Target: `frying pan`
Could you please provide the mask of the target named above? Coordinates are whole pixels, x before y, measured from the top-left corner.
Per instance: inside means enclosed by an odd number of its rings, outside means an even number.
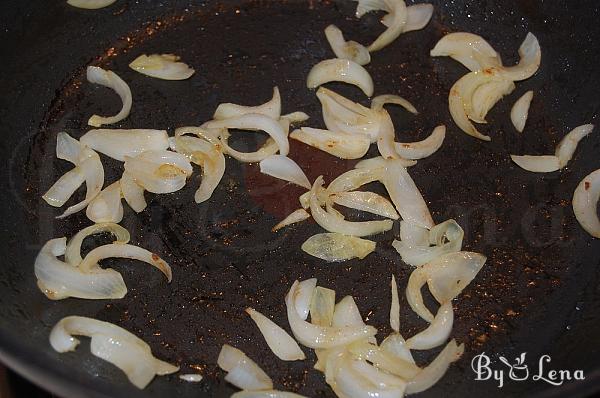
[[[242,349],[272,376],[277,387],[313,397],[333,397],[321,374],[312,369],[314,353],[304,362],[284,363],[273,356],[243,309],[250,305],[287,327],[283,297],[295,279],[317,277],[320,285],[335,289],[338,298],[353,294],[364,317],[379,330],[379,339],[389,334],[389,276],[394,273],[402,290],[410,272],[390,245],[396,230],[377,237],[377,251],[363,260],[328,265],[300,251],[301,242],[321,229],[310,221],[273,234],[269,229],[297,206],[301,189],[260,174],[257,166],[228,159],[226,175],[210,201],[197,206],[192,199],[200,177],[198,171],[185,189],[173,194],[148,197],[149,207],[137,216],[127,208],[123,224],[131,233],[133,242],[157,252],[173,266],[174,279],[168,286],[159,273],[143,264],[105,261],[122,273],[130,291],[124,299],[111,301],[49,300],[36,288],[32,262],[42,244],[53,237],[70,236],[89,223],[82,212],[62,221],[54,218],[61,210],[48,207],[39,197],[69,166],[54,157],[56,133],[64,130],[80,138],[92,113],[111,114],[121,107],[118,98],[110,90],[85,83],[85,67],[91,63],[115,70],[133,88],[134,104],[130,118],[113,127],[174,129],[207,121],[219,102],[258,104],[268,99],[275,84],[281,89],[285,113],[301,109],[311,115],[310,126],[323,127],[318,100],[303,84],[311,65],[333,56],[321,31],[335,22],[350,38],[367,44],[383,30],[377,14],[354,19],[355,3],[343,1],[186,1],[118,0],[113,6],[97,11],[78,10],[61,1],[5,1],[1,15],[0,115],[2,134],[2,265],[0,269],[0,359],[45,389],[66,397],[222,397],[234,392],[216,366],[217,353],[224,342]],[[454,337],[466,345],[466,353],[425,396],[586,396],[600,388],[599,243],[577,225],[570,204],[573,190],[583,177],[600,166],[598,133],[584,139],[568,169],[546,175],[525,172],[510,162],[509,154],[547,154],[573,126],[597,122],[600,71],[595,64],[600,49],[599,6],[594,0],[570,1],[513,0],[472,2],[436,0],[434,18],[424,30],[406,34],[375,55],[369,67],[378,94],[397,93],[410,99],[422,113],[415,117],[392,109],[399,141],[415,141],[424,138],[440,122],[448,125],[447,139],[440,151],[409,169],[438,223],[453,217],[466,229],[465,248],[488,255],[487,265],[455,303]],[[447,92],[466,69],[449,59],[431,59],[427,53],[446,31],[470,31],[484,36],[501,53],[506,64],[518,61],[516,50],[528,31],[536,33],[544,52],[540,71],[497,105],[489,115],[490,144],[463,135],[452,122],[447,109]],[[156,378],[144,391],[136,390],[116,368],[90,355],[86,339],[75,353],[57,354],[48,345],[49,328],[66,315],[89,316],[116,323],[147,341],[157,357],[180,364],[184,372],[200,371],[206,378],[201,384],[186,383],[173,376]],[[586,380],[555,387],[541,381],[512,382],[476,381],[469,362],[480,352],[489,354],[494,368],[500,369],[499,355],[512,359],[525,352],[532,372],[543,353],[552,358],[546,369],[583,369]],[[167,82],[140,76],[126,67],[140,53],[178,53],[198,71],[190,81]],[[291,154],[312,180],[322,173],[328,181],[354,165],[292,141]],[[536,91],[527,128],[521,136],[512,129],[508,116],[511,104],[528,89]],[[426,326],[402,303],[402,334],[409,336]],[[233,146],[247,150],[259,146],[263,136],[234,133]],[[358,101],[369,103],[356,88],[331,83],[331,88]],[[121,165],[103,157],[108,183],[118,178]],[[417,352],[416,359],[425,364],[435,353]],[[107,240],[104,236],[84,244],[84,251]],[[367,219],[363,214],[347,214],[354,219]],[[378,185],[366,187],[382,193]]]

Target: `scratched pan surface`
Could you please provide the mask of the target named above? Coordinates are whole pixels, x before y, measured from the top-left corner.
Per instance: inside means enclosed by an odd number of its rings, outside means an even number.
[[[111,114],[121,106],[114,92],[85,83],[84,70],[89,63],[113,69],[131,85],[135,101],[130,118],[113,127],[174,129],[207,121],[219,102],[260,103],[268,99],[275,84],[282,91],[284,112],[302,110],[311,115],[310,126],[323,127],[319,104],[304,82],[311,65],[332,56],[321,30],[335,22],[352,39],[369,43],[383,28],[375,14],[356,21],[351,2],[170,2],[120,0],[109,8],[93,12],[73,9],[62,2],[37,1],[4,3],[2,13],[0,121],[2,132],[2,265],[0,269],[0,355],[5,362],[35,382],[63,396],[107,397],[228,396],[233,392],[215,364],[221,344],[228,343],[243,349],[273,377],[276,387],[315,397],[333,397],[321,374],[312,369],[315,357],[310,352],[306,362],[284,363],[273,356],[242,309],[251,305],[286,326],[283,297],[293,280],[317,276],[320,285],[336,289],[339,298],[352,294],[369,323],[379,328],[379,339],[388,334],[389,276],[394,272],[403,291],[410,271],[390,245],[395,231],[376,237],[378,249],[364,260],[328,265],[301,252],[300,243],[321,229],[310,221],[273,234],[270,227],[296,207],[301,189],[261,175],[257,167],[228,159],[226,175],[209,202],[197,206],[192,199],[200,178],[198,170],[186,188],[172,195],[148,196],[149,208],[136,216],[127,207],[123,225],[130,230],[133,242],[161,254],[173,267],[174,281],[168,286],[160,274],[144,264],[105,261],[122,272],[130,293],[118,301],[48,300],[36,289],[32,263],[41,244],[51,238],[71,235],[88,224],[83,212],[62,221],[53,218],[61,212],[42,203],[40,196],[70,166],[54,158],[56,133],[63,130],[78,138],[87,130],[86,121],[92,113]],[[594,62],[599,52],[600,35],[597,2],[518,1],[438,2],[432,22],[422,31],[407,34],[374,56],[367,68],[375,80],[376,94],[397,93],[410,99],[421,112],[417,117],[393,110],[399,141],[422,140],[439,122],[449,125],[443,149],[409,170],[425,197],[437,223],[453,217],[466,229],[465,248],[487,254],[488,264],[455,303],[456,318],[453,336],[467,346],[463,359],[451,367],[444,379],[422,396],[584,396],[598,387],[600,335],[599,242],[592,239],[576,224],[570,204],[572,192],[583,176],[600,167],[598,133],[585,139],[567,170],[547,175],[527,173],[511,164],[508,153],[547,154],[572,127],[597,120],[600,71]],[[458,132],[447,111],[447,94],[453,82],[466,71],[452,60],[429,58],[428,51],[445,32],[464,30],[482,34],[501,52],[506,63],[517,61],[516,49],[528,31],[536,32],[543,50],[543,64],[536,76],[518,85],[514,93],[496,107],[489,115],[490,144],[481,142]],[[66,315],[85,315],[119,324],[149,342],[158,357],[181,365],[183,372],[201,371],[206,381],[190,385],[173,376],[158,378],[142,392],[132,387],[120,371],[90,355],[86,339],[75,353],[60,355],[50,349],[47,338],[51,326]],[[534,369],[543,353],[552,356],[551,369],[583,369],[587,380],[554,388],[543,382],[508,382],[499,390],[496,382],[474,381],[470,358],[484,350],[499,370],[498,355],[513,358],[527,351],[527,363]],[[138,54],[177,52],[198,71],[188,82],[167,82],[148,78],[126,68]],[[290,154],[312,179],[323,173],[328,181],[354,165],[293,142]],[[521,136],[512,129],[508,116],[511,103],[530,88],[536,92],[527,129]],[[409,336],[425,326],[402,301],[402,332]],[[233,145],[248,150],[257,147],[264,136],[236,133]],[[119,177],[121,164],[103,157],[108,183]],[[334,84],[330,87],[368,105],[368,101],[357,89]],[[420,364],[431,359],[433,353],[416,353]],[[106,241],[103,237],[85,244],[85,249]],[[354,219],[366,219],[364,215],[348,214]]]

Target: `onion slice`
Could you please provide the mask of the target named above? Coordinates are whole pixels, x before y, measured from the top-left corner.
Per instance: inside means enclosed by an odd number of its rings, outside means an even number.
[[[387,353],[411,364],[415,364],[414,358],[412,356],[410,349],[407,347],[406,342],[402,336],[398,333],[392,333],[381,342],[380,348]]]
[[[517,155],[510,155],[513,162],[523,169],[528,171],[541,173],[545,173],[557,171],[561,168],[560,161],[558,157],[553,155],[545,155],[541,156],[525,155],[521,156]]]
[[[241,389],[256,390],[268,390],[273,388],[273,384],[271,378],[253,361],[249,358],[240,350],[229,345],[225,344],[221,350],[217,362],[219,367],[228,372],[225,380],[237,387]]]
[[[186,180],[192,173],[192,167],[187,157],[179,153],[163,150],[165,151],[147,151],[133,158],[126,157],[124,166],[125,170],[135,181],[138,184],[148,191],[159,194],[175,192],[185,186]]]
[[[344,327],[325,327],[314,325],[303,320],[298,313],[295,303],[296,297],[300,293],[298,290],[299,282],[295,281],[286,297],[286,301],[288,320],[293,333],[296,338],[301,344],[313,349],[320,348],[329,348],[346,345],[355,341],[368,338],[375,335],[377,331],[374,327],[370,326]]]
[[[350,170],[336,177],[329,185],[327,189],[327,194],[338,194],[342,192],[346,192],[355,190],[365,185],[383,178],[383,168],[381,167],[374,168],[368,167],[363,168],[358,168]],[[357,166],[364,162],[363,160],[357,164]]]
[[[505,67],[501,68],[501,73],[504,78],[514,81],[526,80],[535,74],[539,68],[541,61],[541,49],[537,38],[530,32],[529,32],[519,48],[518,52],[521,59],[518,65],[511,67]]]
[[[70,239],[66,247],[66,250],[64,254],[65,258],[65,262],[74,267],[78,267],[82,260],[81,253],[81,245],[86,238],[92,235],[108,232],[114,237],[117,243],[125,244],[129,242],[130,238],[130,234],[126,229],[115,223],[107,222],[109,223],[98,223],[85,228],[78,232],[74,237]]]
[[[191,374],[183,374],[179,375],[179,378],[187,382],[196,383],[200,382],[203,380],[203,376],[200,374],[193,373]]]
[[[308,179],[298,164],[288,157],[280,155],[273,155],[260,162],[260,171],[263,173],[271,176],[280,179],[290,182],[307,189],[311,189],[311,185]]]
[[[306,357],[294,339],[278,325],[259,312],[251,308],[246,308],[246,312],[256,324],[272,352],[280,359],[285,361],[304,360]]]
[[[303,243],[301,247],[303,251],[312,256],[319,258],[328,262],[341,262],[356,258],[362,259],[375,250],[375,242],[351,236],[343,235],[339,233],[323,233],[312,236]]]
[[[372,78],[366,70],[359,64],[350,60],[336,58],[323,61],[314,66],[309,73],[307,79],[307,88],[316,88],[328,82],[337,81],[355,85],[363,91],[367,97],[372,97],[374,90],[374,86]]]
[[[390,326],[394,332],[399,333],[400,323],[400,312],[399,299],[396,280],[394,275],[392,273],[391,282],[391,295],[390,318]]]
[[[407,7],[407,18],[406,23],[403,30],[404,33],[411,31],[420,30],[424,28],[429,22],[433,14],[434,8],[433,4],[424,3],[420,4],[415,4]],[[382,19],[382,23],[387,26],[387,15]]]
[[[360,360],[366,360],[372,363],[378,368],[387,372],[405,379],[411,379],[420,371],[419,367],[409,361],[404,360],[373,344],[371,344],[363,340],[353,343],[347,349],[352,353],[354,357]]]
[[[77,8],[88,9],[98,9],[106,7],[117,1],[115,0],[67,0],[67,4]]]
[[[289,392],[276,390],[263,390],[259,391],[240,391],[235,393],[231,395],[231,398],[307,398],[307,397],[297,394]]]
[[[468,252],[457,252],[445,254],[424,265],[423,270],[427,276],[427,283],[432,294],[439,303],[443,304],[455,298],[475,277],[482,268],[486,261],[486,257],[478,253]]]
[[[147,207],[147,203],[144,196],[144,188],[137,183],[130,173],[124,170],[120,181],[122,194],[128,205],[137,213],[141,212]]]
[[[299,282],[297,287],[295,297],[293,298],[294,306],[299,316],[302,320],[306,320],[310,311],[310,306],[314,292],[316,288],[317,281],[316,277]]]
[[[295,223],[301,222],[309,218],[310,218],[310,214],[304,209],[300,208],[291,213],[283,220],[272,228],[272,232],[275,232],[282,228]]]
[[[523,132],[528,116],[530,105],[533,98],[534,91],[528,91],[516,101],[511,110],[510,116],[512,121],[513,125],[518,132]]]
[[[388,0],[376,1],[363,0],[359,1],[359,7],[360,7],[361,3],[370,3],[369,9],[368,11],[382,10],[389,14],[384,17],[387,29],[368,47],[369,52],[374,52],[380,50],[388,45],[397,38],[405,31],[408,18],[408,11],[404,0]],[[359,8],[357,9],[357,16],[359,16]]]
[[[126,156],[130,157],[134,157],[145,151],[156,150],[165,150],[169,147],[167,131],[163,130],[137,129],[132,130],[104,129],[95,129],[89,131],[81,137],[80,142],[94,150],[122,162]]]
[[[382,196],[372,192],[364,192],[360,191],[344,192],[332,193],[331,197],[334,203],[350,208],[367,212],[395,220],[399,218],[398,214],[390,201]]]
[[[365,65],[371,62],[370,54],[366,47],[354,41],[347,41],[344,39],[342,31],[336,25],[330,25],[325,28],[325,35],[331,47],[337,58],[350,60],[355,62],[360,65]]]
[[[357,306],[352,296],[346,296],[335,305],[333,317],[331,325],[335,327],[364,326],[364,322]]]
[[[274,87],[272,99],[262,105],[256,106],[246,106],[229,103],[223,103],[218,106],[214,114],[213,119],[220,120],[239,117],[248,114],[260,114],[276,120],[280,119],[281,113],[281,96],[278,87]]]
[[[100,192],[88,205],[86,211],[86,216],[95,223],[110,222],[119,223],[123,217],[123,208],[121,200],[121,188],[120,181],[117,181],[110,185]]]
[[[600,198],[600,169],[586,176],[578,185],[574,192],[572,203],[575,216],[582,228],[595,238],[600,238],[600,221],[597,214],[597,205]]]
[[[471,33],[461,32],[457,32],[448,34],[441,38],[430,52],[431,57],[442,56],[448,56],[459,62],[473,72],[489,68],[500,67],[502,63],[500,56],[488,42],[480,36]]]
[[[386,104],[393,104],[398,105],[402,107],[408,111],[413,114],[418,114],[417,110],[408,100],[396,95],[388,94],[386,95],[381,95],[373,98],[371,102],[371,108],[375,111],[381,111]]]
[[[342,132],[335,132],[331,131],[306,127],[303,127],[292,132],[289,137],[308,145],[317,148],[334,156],[344,159],[358,159],[364,156],[367,152],[370,146],[370,139],[366,136],[353,135]]]
[[[407,347],[412,350],[425,350],[434,348],[444,343],[448,338],[452,330],[454,316],[453,313],[452,303],[449,301],[440,306],[435,317],[428,328],[410,338],[406,342]]]
[[[142,54],[129,64],[130,68],[142,74],[152,77],[165,80],[185,80],[191,77],[195,72],[195,70],[184,63],[180,61],[180,57],[173,54],[154,54],[148,55]]]
[[[405,159],[414,160],[422,159],[430,156],[438,150],[440,149],[444,141],[446,133],[446,128],[443,124],[436,127],[428,137],[421,141],[409,143],[395,143],[395,150],[398,155]]]
[[[310,305],[310,309],[311,323],[314,325],[330,327],[332,324],[335,306],[335,290],[329,289],[319,286],[317,286],[313,292]]]
[[[464,352],[464,344],[457,345],[455,340],[451,340],[435,359],[426,367],[419,372],[414,378],[409,381],[406,391],[407,394],[415,394],[426,390],[433,386],[443,377],[450,364],[458,360]]]
[[[110,117],[105,117],[94,115],[89,119],[88,124],[94,127],[99,127],[106,124],[114,124],[128,117],[132,104],[132,95],[129,86],[116,74],[114,72],[105,70],[99,67],[92,66],[88,66],[87,71],[87,79],[90,83],[97,84],[113,89],[120,97],[123,103],[121,111],[117,115]]]
[[[55,351],[62,353],[75,350],[80,342],[72,335],[83,335],[91,338],[90,349],[92,354],[116,366],[126,374],[130,382],[140,389],[145,388],[156,375],[167,375],[178,371],[179,367],[170,364],[154,357],[149,346],[145,342],[126,330],[108,322],[99,321],[95,319],[77,316],[71,316],[62,319],[53,328],[50,334],[50,344]]]
[[[497,81],[491,81],[480,86],[474,91],[470,102],[471,104],[471,110],[468,115],[470,119],[477,123],[487,123],[486,116],[493,106],[505,96],[511,93],[516,87],[513,81],[502,79]]]

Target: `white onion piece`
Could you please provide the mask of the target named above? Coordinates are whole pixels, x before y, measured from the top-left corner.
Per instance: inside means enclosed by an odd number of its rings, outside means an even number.
[[[378,388],[383,390],[396,389],[400,387],[402,392],[406,385],[406,381],[397,377],[381,371],[365,361],[357,360],[349,360],[349,366]],[[390,391],[384,391],[384,394],[390,394]]]
[[[100,269],[98,263],[100,260],[108,258],[123,258],[139,260],[148,264],[160,270],[166,277],[170,284],[172,277],[171,266],[157,255],[137,246],[120,243],[113,243],[98,247],[89,252],[80,264],[79,269],[83,272],[89,272],[93,273]]]
[[[346,327],[325,327],[314,325],[303,320],[298,313],[294,302],[297,295],[299,282],[295,281],[286,297],[287,314],[289,323],[293,333],[298,342],[310,348],[329,348],[346,345],[355,341],[368,338],[375,335],[377,331],[374,327],[370,326]]]
[[[515,128],[518,132],[523,132],[528,116],[530,105],[533,98],[534,91],[528,91],[516,101],[511,110],[510,116],[513,124]]]
[[[313,67],[309,73],[307,79],[307,88],[316,88],[328,82],[337,81],[355,85],[363,91],[367,97],[372,97],[374,90],[374,86],[373,81],[369,73],[359,64],[350,60],[336,58],[322,61]]]
[[[324,87],[320,87],[317,91],[317,96],[322,105],[322,109],[323,119],[326,126],[330,131],[339,132],[356,135],[365,135],[369,137],[371,143],[375,143],[379,133],[379,119],[376,112],[360,104],[350,100]]]
[[[238,151],[232,148],[228,143],[229,133],[227,132],[221,134],[220,143],[224,152],[240,162],[253,163],[259,162],[272,155],[276,154],[280,150],[277,144],[270,136],[257,151],[247,153]]]
[[[195,70],[184,63],[180,61],[180,57],[173,54],[154,54],[148,55],[142,54],[129,64],[130,68],[142,74],[152,77],[165,80],[185,80],[191,77],[195,72]]]
[[[371,102],[371,109],[377,111],[381,111],[386,104],[393,104],[398,105],[402,107],[411,113],[418,114],[417,109],[407,100],[399,96],[395,95],[388,94],[386,95],[381,95],[373,98]]]
[[[391,295],[390,318],[390,326],[394,332],[399,333],[400,323],[400,312],[399,299],[396,280],[394,275],[392,273],[391,282]]]
[[[315,288],[316,290],[317,278],[312,278],[299,282],[299,283],[296,289],[296,293],[294,299],[293,299],[295,307],[299,316],[302,320],[306,320],[308,316],[310,310],[310,306],[312,299]]]
[[[164,150],[166,151],[148,151],[132,158],[126,156],[124,167],[126,172],[141,186],[146,190],[155,193],[172,193],[184,187],[187,178],[192,174],[192,167],[187,157],[182,154]]]
[[[311,299],[310,309],[311,323],[320,326],[331,326],[335,307],[335,290],[329,289],[319,286],[317,286],[313,292],[313,295]]]
[[[217,129],[209,130],[202,127],[194,126],[186,126],[184,127],[180,127],[175,130],[175,137],[191,134],[196,136],[211,143],[216,146],[220,145],[219,137],[221,130]]]
[[[370,146],[370,139],[366,136],[353,135],[346,133],[306,127],[295,130],[290,134],[291,138],[313,147],[317,148],[334,156],[344,159],[358,159],[364,156],[367,152]]]
[[[412,5],[407,7],[407,18],[406,23],[403,30],[404,33],[411,31],[420,30],[424,28],[429,22],[433,14],[434,8],[432,4],[423,3]],[[388,18],[389,14],[382,19],[382,23],[387,26]]]
[[[273,155],[260,162],[260,169],[262,173],[290,182],[305,188],[310,189],[311,185],[305,174],[295,161],[285,156],[279,155]]]
[[[410,338],[406,342],[407,347],[412,350],[428,350],[439,346],[447,340],[451,333],[454,319],[452,303],[449,301],[440,306],[436,315],[432,322],[426,329]]]
[[[288,226],[292,224],[298,223],[310,218],[310,214],[303,208],[300,208],[289,214],[287,217],[272,228],[272,232],[275,232],[284,227]]]
[[[403,220],[407,221],[422,227],[430,229],[434,226],[429,210],[421,194],[410,176],[402,164],[396,160],[386,160],[385,171],[383,175],[382,182],[385,186],[395,206]]]
[[[421,141],[409,143],[395,143],[395,150],[402,158],[410,160],[416,160],[425,158],[432,155],[434,153],[441,147],[444,141],[446,132],[446,128],[443,124],[436,127],[428,137]]]
[[[59,159],[65,160],[76,165],[82,161],[80,160],[86,157],[84,155],[82,158],[83,151],[85,147],[77,140],[68,135],[66,132],[60,132],[57,134],[56,151],[56,157]]]
[[[311,190],[310,208],[313,219],[322,227],[329,232],[334,232],[359,237],[367,236],[376,234],[390,230],[393,225],[393,221],[389,220],[358,222],[346,221],[337,214],[326,211],[322,209],[317,197],[317,188],[322,186],[323,180],[322,176],[315,181]]]
[[[327,194],[339,194],[337,193],[352,191],[372,182],[377,181],[383,178],[383,168],[379,167],[380,168],[359,168],[350,170],[336,177],[329,185],[327,189]],[[363,163],[365,161],[361,161],[359,164]]]
[[[354,41],[347,41],[344,39],[342,31],[336,25],[330,25],[325,28],[325,35],[331,47],[337,58],[346,59],[353,61],[360,65],[365,65],[371,62],[370,54],[366,47]]]
[[[281,96],[278,87],[274,87],[272,99],[262,105],[256,106],[246,106],[229,103],[223,103],[218,106],[214,114],[213,119],[220,120],[239,117],[248,114],[260,114],[276,120],[280,119],[281,111]]]
[[[429,245],[429,236],[430,234],[428,229],[411,223],[406,221],[400,221],[400,235],[401,241],[411,246],[425,246]]]
[[[555,154],[559,159],[560,164],[562,168],[566,166],[568,162],[572,159],[574,153],[580,141],[590,133],[594,130],[594,125],[590,124],[586,124],[577,127],[567,134],[560,142],[556,147]]]
[[[183,375],[179,375],[179,378],[187,382],[196,383],[200,382],[203,380],[203,376],[199,374],[181,374]]]
[[[81,246],[86,237],[93,235],[108,232],[114,237],[116,242],[124,244],[128,243],[130,239],[130,234],[126,229],[115,223],[107,222],[109,223],[99,223],[87,227],[78,232],[74,237],[69,240],[64,254],[66,263],[77,268],[82,260],[81,253]]]
[[[101,191],[88,205],[86,211],[86,216],[92,221],[96,223],[109,222],[119,223],[123,217],[123,206],[121,200],[121,189],[120,182],[117,181]]]
[[[208,129],[231,129],[254,130],[261,130],[266,132],[276,143],[279,149],[280,154],[286,156],[289,152],[289,143],[287,138],[287,134],[279,123],[274,119],[264,115],[250,113],[237,117],[221,120],[214,120],[206,123],[202,126]]]
[[[372,363],[378,368],[392,374],[408,380],[414,377],[419,371],[419,367],[409,361],[404,360],[382,349],[376,345],[368,343],[364,340],[353,343],[348,346],[348,350],[358,359],[366,360]]]
[[[406,391],[407,394],[419,393],[428,389],[437,383],[443,376],[451,363],[457,361],[461,357],[464,352],[464,344],[457,345],[455,340],[451,340],[435,359],[426,367],[421,370],[414,378],[409,381]]]
[[[505,67],[501,68],[501,73],[504,78],[514,81],[519,81],[528,79],[536,73],[541,63],[541,49],[537,38],[530,32],[529,32],[519,48],[518,52],[521,59],[518,65],[511,67]]]
[[[575,216],[582,228],[595,238],[600,238],[600,221],[597,212],[597,205],[600,198],[600,169],[586,176],[578,185],[574,192],[572,203]]]
[[[545,173],[557,171],[561,168],[559,159],[557,156],[551,155],[536,156],[532,155],[525,155],[521,156],[517,155],[510,155],[512,160],[520,167],[528,171],[541,173]]]
[[[405,30],[408,18],[408,11],[404,0],[382,0],[384,1],[369,2],[373,4],[369,8],[369,11],[383,10],[389,14],[384,17],[387,29],[367,48],[371,52],[380,50],[398,38]],[[414,28],[419,22],[415,20],[415,24],[410,27]],[[359,1],[359,8],[361,2],[367,2],[364,0]],[[357,7],[357,17],[359,14],[359,10]]]
[[[309,119],[309,115],[305,113],[300,111],[295,111],[297,112],[288,113],[290,114],[281,115],[279,119],[284,120],[290,123],[290,124],[294,124],[303,122]]]
[[[170,364],[154,357],[148,344],[126,330],[108,322],[99,321],[95,319],[77,316],[71,316],[62,319],[53,328],[50,334],[50,343],[54,350],[61,353],[75,350],[80,342],[74,335],[83,335],[91,338],[90,349],[92,354],[116,366],[126,374],[130,382],[140,389],[145,388],[156,375],[167,375],[178,371],[179,367]]]
[[[240,391],[232,394],[230,398],[307,398],[307,397],[297,394],[289,392],[276,390],[262,390],[260,391]]]
[[[252,319],[256,324],[272,352],[280,359],[285,361],[304,360],[306,357],[294,339],[283,329],[261,313],[251,308],[247,308],[245,311]]]
[[[489,82],[478,87],[473,93],[471,100],[471,111],[468,116],[472,120],[477,123],[487,123],[486,119],[485,119],[488,113],[495,104],[505,96],[511,93],[516,87],[513,81],[503,79],[502,80]]]
[[[408,348],[404,339],[399,333],[392,333],[381,342],[380,348],[384,351],[409,363],[415,364],[414,358],[412,356],[410,349]]]
[[[335,203],[346,207],[363,211],[378,215],[395,220],[399,218],[399,217],[393,205],[385,198],[373,192],[351,191],[353,192],[340,192],[332,194],[332,198]]]
[[[273,388],[272,381],[268,375],[252,360],[245,355],[242,351],[229,345],[224,344],[220,352],[217,362],[219,367],[228,372],[225,380],[241,389],[258,390],[267,390]]]
[[[478,253],[468,252],[464,252],[451,253],[445,254],[424,265],[423,270],[427,277],[427,283],[432,294],[437,301],[442,304],[451,300],[458,296],[463,289],[473,280],[486,262],[486,257]]]
[[[88,9],[98,9],[106,7],[117,1],[115,0],[67,0],[67,4],[77,8]]]
[[[128,204],[134,211],[138,213],[142,211],[147,207],[147,203],[144,197],[144,188],[140,186],[130,174],[126,171],[124,171],[120,180],[121,186],[121,190],[124,198]]]
[[[99,67],[92,66],[88,66],[87,71],[87,79],[90,83],[97,84],[113,89],[120,97],[123,103],[121,111],[117,115],[110,117],[103,117],[98,115],[94,115],[88,120],[88,125],[95,127],[99,127],[106,124],[114,124],[128,117],[132,104],[132,95],[129,86],[116,74],[114,72],[105,70]]]
[[[66,246],[66,237],[48,241],[42,248],[35,260],[34,270],[38,287],[50,300],[58,300],[70,297],[89,299],[116,299],[123,298],[128,291],[122,277],[117,271],[111,269],[98,269],[93,272],[84,272],[77,267],[59,260],[57,257],[65,254]]]
[[[48,204],[54,207],[61,207],[68,201],[75,192],[85,181],[85,176],[79,167],[75,167],[61,176],[48,190],[42,197]]]
[[[395,148],[395,129],[391,118],[388,112],[383,109],[377,114],[380,121],[379,127],[380,125],[377,141],[377,145],[380,155],[385,159],[399,159],[400,157]]]
[[[430,323],[433,322],[434,316],[425,305],[422,296],[421,289],[427,282],[427,274],[423,271],[422,267],[417,267],[410,275],[406,290],[406,295],[407,301],[414,312],[426,321]]]
[[[85,199],[77,204],[70,206],[62,215],[55,217],[59,219],[64,218],[83,209],[101,192],[104,181],[104,170],[99,155],[89,148],[83,148],[81,157],[85,159],[77,166],[85,177],[86,191]]]
[[[331,325],[335,327],[362,326],[364,326],[364,322],[357,306],[352,296],[346,296],[335,305],[333,317]]]
[[[80,142],[85,145],[96,151],[104,154],[112,158],[120,161],[124,161],[125,156],[134,157],[145,151],[156,150],[165,150],[169,147],[167,131],[163,130],[138,129],[130,130],[105,129],[95,129],[89,131],[81,137]]]
[[[502,66],[502,62],[499,55],[488,42],[481,37],[472,33],[460,32],[448,34],[438,41],[434,48],[430,51],[430,56],[448,56],[459,62],[473,72],[483,69]]]
[[[347,360],[342,361],[342,366],[337,366],[335,373],[335,381],[331,384],[334,391],[338,396],[346,398],[358,398],[369,397],[388,398],[403,397],[406,386],[406,382],[400,378],[389,375],[380,371],[376,368],[363,361],[351,361]],[[353,363],[360,364],[358,367],[352,366]]]

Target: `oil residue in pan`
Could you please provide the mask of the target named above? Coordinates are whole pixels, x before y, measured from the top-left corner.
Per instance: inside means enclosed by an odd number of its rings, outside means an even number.
[[[285,363],[275,359],[243,309],[250,305],[286,326],[284,295],[294,280],[317,277],[320,285],[335,289],[339,298],[353,294],[366,321],[380,329],[379,338],[389,334],[389,276],[394,273],[402,290],[411,272],[391,247],[393,232],[376,237],[378,250],[364,260],[328,265],[301,252],[301,242],[321,229],[311,221],[272,234],[271,227],[299,205],[297,199],[304,190],[260,174],[258,167],[228,159],[226,175],[209,202],[197,206],[192,199],[200,178],[198,171],[184,189],[171,195],[148,196],[149,207],[139,215],[127,210],[122,225],[130,230],[133,242],[160,254],[173,268],[173,282],[167,286],[160,274],[145,267],[105,261],[123,273],[129,292],[125,299],[99,305],[77,302],[78,313],[117,323],[149,342],[157,356],[202,371],[211,386],[226,394],[232,391],[224,385],[215,361],[222,343],[240,347],[272,376],[277,385],[310,396],[333,396],[319,373],[312,369],[314,354],[305,362]],[[506,147],[511,130],[503,117],[511,105],[504,101],[490,115],[491,125],[500,127],[487,147],[457,131],[447,111],[447,91],[464,71],[450,60],[432,60],[427,53],[446,29],[444,11],[438,9],[426,30],[406,34],[388,48],[374,54],[368,69],[374,78],[377,94],[394,93],[408,97],[422,113],[416,117],[391,109],[399,140],[416,141],[426,137],[437,124],[446,123],[449,131],[441,151],[409,169],[438,223],[453,217],[466,229],[465,248],[487,254],[488,264],[455,304],[454,336],[470,350],[501,352],[550,338],[561,330],[528,337],[522,319],[526,312],[530,323],[545,316],[548,307],[536,300],[544,297],[548,306],[557,303],[556,288],[563,288],[561,295],[574,295],[573,284],[562,284],[575,265],[569,254],[578,248],[575,238],[576,224],[569,211],[569,191],[558,178],[546,177],[543,188],[511,166]],[[135,100],[130,117],[113,128],[157,128],[170,130],[183,125],[197,125],[209,119],[219,102],[257,104],[269,99],[274,85],[281,89],[284,113],[300,110],[310,114],[309,126],[323,127],[318,99],[305,86],[305,78],[312,65],[332,55],[322,32],[330,22],[339,26],[349,39],[368,43],[383,29],[376,14],[355,21],[352,2],[248,2],[236,7],[204,7],[180,16],[153,22],[115,43],[91,63],[116,71],[131,87]],[[54,158],[55,136],[62,129],[79,138],[91,113],[112,114],[120,106],[113,92],[84,82],[84,65],[59,93],[31,149],[27,171],[31,207],[39,210],[39,223],[51,225],[40,237],[70,236],[87,223],[83,213],[58,221],[52,218],[59,212],[39,205],[41,193],[69,166]],[[177,53],[198,72],[189,81],[169,82],[148,78],[127,68],[128,63],[142,53]],[[354,165],[292,141],[290,156],[300,164],[311,180],[323,173],[327,181]],[[402,301],[402,333],[408,337],[425,326]],[[457,365],[431,394],[472,375],[467,365]],[[534,102],[529,128],[549,132],[542,105]],[[526,30],[518,29],[493,45],[504,51],[516,49]],[[247,150],[259,145],[262,135],[234,134],[233,145]],[[103,157],[108,183],[119,178],[122,164]],[[367,105],[369,101],[355,88],[332,84],[333,89]],[[496,11],[494,18],[520,28],[520,16]],[[475,16],[457,23],[464,29],[472,28],[489,16]],[[533,82],[543,86],[547,71],[543,69]],[[555,306],[557,315],[565,310]]]

